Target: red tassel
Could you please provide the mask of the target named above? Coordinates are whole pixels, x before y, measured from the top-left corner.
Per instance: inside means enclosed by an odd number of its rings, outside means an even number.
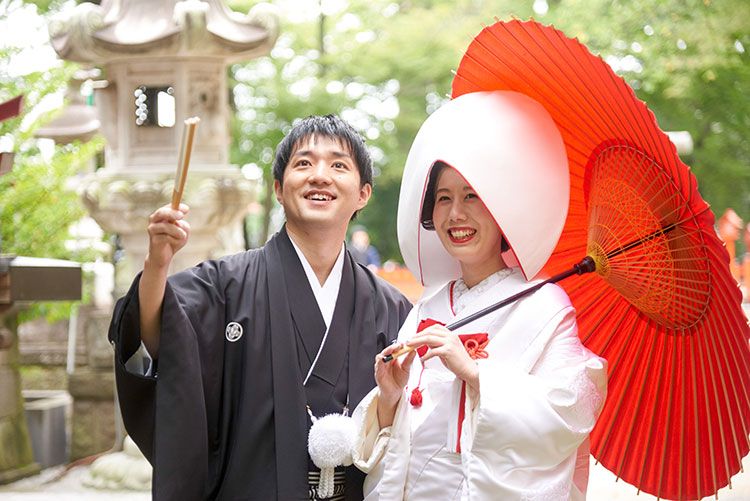
[[[415,388],[412,392],[410,400],[411,405],[415,407],[420,407],[422,404],[422,394],[419,388]]]
[[[421,383],[421,379],[425,369],[423,365],[421,370],[419,380],[417,384],[417,387],[413,390],[411,395],[410,400],[411,405],[415,407],[419,407],[422,405],[423,399],[422,393],[419,387]]]

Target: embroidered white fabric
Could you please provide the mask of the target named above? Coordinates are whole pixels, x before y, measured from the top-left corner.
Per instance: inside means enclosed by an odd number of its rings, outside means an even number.
[[[523,493],[520,499],[522,501],[566,501],[570,499],[570,485],[566,483],[552,483],[543,486],[536,490]]]
[[[462,278],[457,279],[453,287],[453,310],[456,316],[460,317],[464,310],[489,290],[513,273],[513,268],[505,268],[490,275],[473,287],[469,288]],[[470,309],[469,313],[474,313]]]

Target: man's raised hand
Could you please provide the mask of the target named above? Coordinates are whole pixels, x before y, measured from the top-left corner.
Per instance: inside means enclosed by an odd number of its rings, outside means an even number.
[[[175,210],[168,205],[159,208],[149,216],[149,224],[147,229],[149,237],[149,249],[147,259],[148,264],[157,268],[164,268],[169,266],[173,257],[187,242],[190,230],[189,223],[183,219],[190,209],[186,204],[180,204],[179,209]]]

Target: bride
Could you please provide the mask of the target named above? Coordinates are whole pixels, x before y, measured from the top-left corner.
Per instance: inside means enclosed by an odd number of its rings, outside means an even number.
[[[567,214],[569,183],[567,160],[560,133],[543,107],[522,94],[498,91],[467,94],[450,101],[430,116],[420,129],[407,159],[399,204],[399,241],[406,264],[425,286],[425,292],[400,331],[398,344],[388,347],[375,358],[375,375],[378,386],[361,402],[353,415],[360,429],[353,456],[357,466],[369,475],[365,482],[365,500],[508,499],[585,499],[588,476],[588,438],[606,397],[606,362],[583,347],[578,337],[575,312],[564,290],[550,283],[525,298],[450,332],[444,326],[529,287],[555,248]],[[405,347],[417,349],[386,363],[382,357],[398,353]]]

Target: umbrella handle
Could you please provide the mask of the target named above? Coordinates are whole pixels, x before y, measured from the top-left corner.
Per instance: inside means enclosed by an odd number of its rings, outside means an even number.
[[[554,276],[516,294],[487,307],[446,326],[447,329],[453,331],[496,310],[508,305],[550,283],[555,283],[563,279],[573,275],[580,275],[596,271],[596,264],[594,260],[591,256],[586,256],[580,262],[576,264],[570,269]],[[412,347],[406,347],[392,354],[383,357],[383,362],[388,362],[416,348],[416,346]]]

